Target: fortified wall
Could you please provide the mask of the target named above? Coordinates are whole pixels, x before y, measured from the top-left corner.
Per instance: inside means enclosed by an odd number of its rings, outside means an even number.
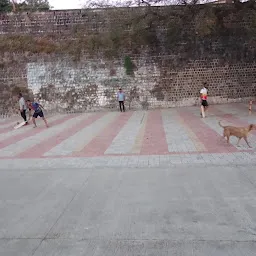
[[[244,5],[239,8],[233,5],[202,5],[204,6],[182,7],[128,8],[120,9],[54,11],[35,13],[1,14],[0,19],[0,109],[2,114],[13,111],[14,96],[20,91],[28,98],[40,98],[47,108],[56,111],[73,112],[116,108],[116,93],[119,87],[123,88],[127,97],[127,106],[133,109],[144,109],[161,107],[184,106],[197,104],[199,91],[204,81],[209,84],[210,103],[224,103],[250,99],[256,97],[256,15],[254,10]]]

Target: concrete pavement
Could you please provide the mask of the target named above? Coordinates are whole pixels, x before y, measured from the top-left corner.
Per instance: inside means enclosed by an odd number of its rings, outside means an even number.
[[[78,256],[147,255],[217,255],[255,255],[256,247],[256,178],[255,167],[251,166],[237,167],[211,167],[197,166],[188,168],[182,165],[172,168],[143,168],[133,169],[119,168],[108,168],[39,170],[35,169],[17,171],[1,170],[0,189],[1,200],[0,209],[1,214],[0,223],[0,255],[9,256],[19,255],[50,256],[67,256],[74,255]]]

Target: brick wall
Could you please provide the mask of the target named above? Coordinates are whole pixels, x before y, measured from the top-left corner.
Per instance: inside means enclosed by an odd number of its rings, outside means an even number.
[[[199,11],[192,18],[184,19],[176,26],[177,18],[174,13],[179,13],[184,10],[178,7],[166,8],[154,8],[150,17],[157,16],[155,13],[162,17],[173,16],[172,23],[163,19],[154,20],[150,24],[155,28],[145,35],[147,41],[143,42],[143,34],[139,39],[132,37],[130,21],[135,17],[147,17],[148,10],[144,8],[134,8],[114,10],[94,11],[83,10],[61,11],[54,11],[43,13],[29,13],[0,15],[0,89],[1,93],[0,100],[1,114],[12,112],[16,101],[15,96],[20,89],[27,98],[40,97],[45,106],[53,111],[62,111],[69,112],[108,109],[116,109],[116,93],[119,87],[123,88],[127,96],[127,104],[130,108],[143,109],[161,107],[184,106],[197,104],[199,91],[204,81],[208,82],[210,98],[210,103],[222,103],[246,100],[256,97],[256,65],[254,60],[256,56],[255,42],[251,34],[254,30],[254,13],[250,10],[238,11],[232,7],[224,5],[221,10],[227,12],[222,16],[221,21],[209,32],[209,27],[216,16],[210,20],[202,7],[197,7]],[[99,46],[95,40],[102,37],[109,33],[106,45],[110,43],[111,51],[107,51],[103,40]],[[129,56],[132,63],[132,70],[129,74],[125,65],[125,56]],[[119,29],[125,34],[118,35],[113,33]],[[207,19],[203,24],[198,22],[206,15]]]

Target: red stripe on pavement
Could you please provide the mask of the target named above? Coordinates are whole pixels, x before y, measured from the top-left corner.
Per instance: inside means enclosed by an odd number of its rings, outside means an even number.
[[[20,134],[14,135],[11,137],[6,139],[1,142],[0,143],[0,149],[4,148],[8,146],[26,138],[28,138],[43,131],[43,130],[47,128],[36,127],[38,128],[26,130],[24,133]],[[67,115],[62,118],[54,121],[50,121],[49,124],[50,127],[53,126],[61,124],[66,121],[71,119],[75,117],[72,115]],[[45,125],[43,122],[42,125]]]
[[[187,110],[180,109],[176,109],[179,115],[183,120],[183,121],[190,129],[196,136],[200,142],[204,145],[207,151],[207,152],[214,153],[220,153],[235,152],[239,151],[232,145],[227,145],[220,135],[203,122],[202,121],[201,117],[196,116],[191,112]]]
[[[32,158],[41,157],[47,152],[59,144],[85,127],[91,124],[102,117],[106,113],[98,113],[90,116],[86,119],[67,129],[66,129],[58,134],[53,136],[42,143],[40,143],[40,146],[36,145],[33,147],[23,152],[16,157],[24,158],[28,158],[28,157]]]
[[[116,136],[124,126],[132,115],[134,113],[132,112],[124,112],[126,113],[121,113],[115,118],[113,122],[112,122],[106,127],[105,127],[103,131],[98,135],[88,144],[79,152],[74,153],[73,156],[102,156],[107,149],[109,147]]]
[[[149,112],[147,119],[143,141],[141,151],[140,155],[141,154],[145,155],[148,154],[169,154],[168,149],[165,133],[163,125],[162,114],[161,110],[157,110]]]

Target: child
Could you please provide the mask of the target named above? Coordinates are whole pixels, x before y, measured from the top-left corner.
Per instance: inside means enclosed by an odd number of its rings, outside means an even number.
[[[36,102],[32,102],[32,104],[30,100],[27,100],[28,105],[29,109],[33,109],[34,111],[32,118],[33,124],[34,124],[34,128],[38,127],[37,126],[35,120],[38,116],[42,118],[44,120],[46,127],[49,127],[47,121],[44,116],[42,109],[43,109],[42,105],[40,105],[40,104]]]
[[[121,112],[125,112],[125,108],[124,104],[125,100],[125,95],[123,91],[122,92],[122,88],[120,88],[118,93],[117,94],[117,99],[119,103],[120,110]]]
[[[206,81],[203,85],[205,86],[200,90],[201,106],[201,116],[204,118],[205,117],[205,113],[208,108],[208,104],[207,100],[208,96],[207,84]]]

